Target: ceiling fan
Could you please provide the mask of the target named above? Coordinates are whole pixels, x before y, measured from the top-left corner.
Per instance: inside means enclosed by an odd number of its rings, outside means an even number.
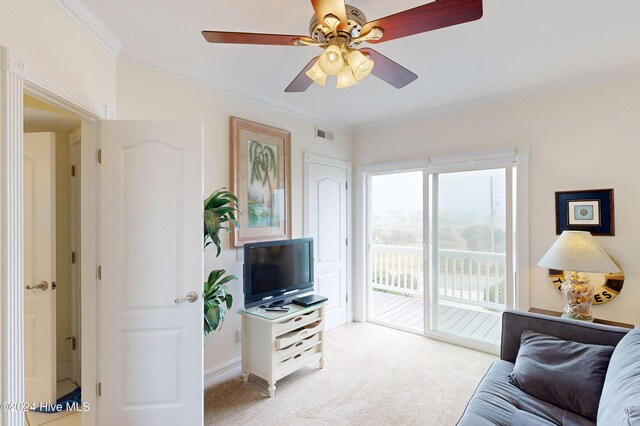
[[[312,59],[294,80],[290,83],[284,92],[303,92],[314,82],[324,86],[328,75],[337,75],[337,88],[350,87],[371,73],[399,90],[419,77],[414,73],[371,48],[358,48],[361,43],[378,43],[480,19],[483,13],[482,0],[439,0],[369,22],[358,8],[345,4],[343,0],[311,0],[315,13],[311,19],[309,36],[216,31],[202,31],[204,38],[210,43],[226,43],[272,45],[315,46],[325,49],[323,53]]]

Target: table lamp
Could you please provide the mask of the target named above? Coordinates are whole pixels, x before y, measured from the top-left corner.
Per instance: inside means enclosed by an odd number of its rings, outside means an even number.
[[[538,263],[538,266],[564,271],[566,280],[561,287],[565,302],[563,317],[584,320],[592,320],[591,308],[594,292],[593,286],[589,282],[589,278],[585,273],[589,272],[598,273],[611,273],[621,271],[588,231],[564,231]]]

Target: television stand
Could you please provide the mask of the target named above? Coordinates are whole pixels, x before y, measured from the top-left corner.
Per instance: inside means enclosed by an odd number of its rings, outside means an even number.
[[[253,374],[265,379],[268,383],[269,397],[275,397],[276,381],[306,366],[318,362],[320,368],[324,368],[324,330],[325,302],[307,307],[291,305],[289,312],[276,312],[266,311],[259,307],[238,310],[242,320],[242,378],[244,382],[248,381],[249,374]]]

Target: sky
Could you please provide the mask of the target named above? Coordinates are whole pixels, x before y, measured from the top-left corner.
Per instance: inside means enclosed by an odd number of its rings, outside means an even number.
[[[493,184],[493,202],[494,214],[504,214],[504,186],[505,174],[504,169],[495,169],[467,172],[445,173],[439,175],[440,188],[440,213],[444,215],[449,214],[463,214],[467,212],[473,212],[480,215],[489,215],[491,210],[491,188]],[[421,211],[423,207],[422,196],[422,183],[423,175],[422,171],[372,176],[372,207],[375,214],[391,210]]]

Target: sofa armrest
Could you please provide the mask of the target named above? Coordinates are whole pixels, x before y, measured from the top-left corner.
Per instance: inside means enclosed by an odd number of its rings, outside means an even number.
[[[532,313],[508,310],[503,313],[502,320],[502,330],[500,359],[508,361],[515,362],[520,346],[521,334],[526,329],[553,336],[558,338],[582,343],[615,346],[631,329],[622,328],[567,319]]]

